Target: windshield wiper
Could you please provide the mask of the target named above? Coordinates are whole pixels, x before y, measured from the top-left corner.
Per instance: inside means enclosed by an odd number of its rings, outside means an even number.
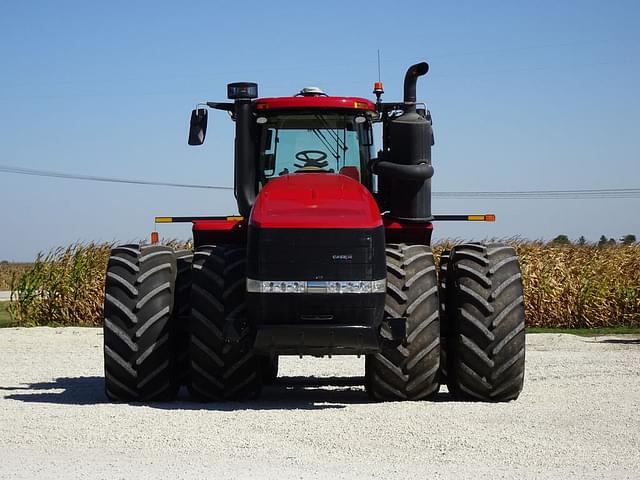
[[[332,130],[330,126],[326,120],[322,115],[316,114],[315,117],[322,122],[325,126],[329,134],[331,135],[332,139],[336,141],[336,150],[337,152],[339,147],[344,153],[348,148],[345,142],[340,140],[339,135]]]
[[[338,162],[340,157],[338,149],[336,148],[334,153],[334,151],[333,147],[331,144],[326,138],[322,132],[318,129],[311,129],[312,133],[314,133],[320,140],[323,144],[335,158]]]

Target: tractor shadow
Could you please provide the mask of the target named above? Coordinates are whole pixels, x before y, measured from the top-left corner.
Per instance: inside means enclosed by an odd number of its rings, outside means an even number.
[[[341,409],[351,405],[372,403],[363,388],[364,377],[313,377],[285,376],[278,378],[274,384],[264,387],[259,399],[243,402],[215,402],[209,403],[195,402],[190,398],[186,388],[181,389],[175,401],[171,402],[154,402],[148,403],[138,402],[122,403],[126,405],[169,410],[206,410],[227,412],[249,410],[314,410]],[[62,377],[49,382],[42,382],[10,387],[0,387],[0,395],[6,399],[32,403],[40,403],[66,405],[95,405],[112,403],[107,398],[104,392],[104,377],[90,376],[88,377]],[[444,393],[438,393],[432,401],[451,401],[450,397]]]
[[[45,403],[65,405],[94,405],[109,402],[104,393],[104,379],[101,377],[61,377],[52,381],[27,384],[11,387],[0,387],[0,394],[4,394],[4,399],[17,400],[30,403]]]

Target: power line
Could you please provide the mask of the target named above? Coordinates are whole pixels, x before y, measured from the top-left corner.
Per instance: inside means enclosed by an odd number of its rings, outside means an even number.
[[[453,198],[460,199],[464,198],[483,199],[592,199],[603,198],[626,199],[640,198],[640,188],[615,188],[613,189],[590,189],[568,190],[540,190],[518,191],[497,191],[453,192],[434,192],[434,197],[441,198]]]
[[[607,199],[633,199],[640,198],[640,188],[613,188],[609,189],[585,189],[563,190],[525,190],[503,191],[439,191],[433,192],[433,198],[452,199],[491,199],[495,200],[508,199]],[[152,181],[88,175],[81,175],[52,171],[32,169],[0,165],[0,173],[4,173],[54,178],[126,184],[214,190],[233,190],[232,186],[218,186],[202,184],[194,184]]]
[[[158,186],[199,189],[228,190],[233,190],[233,187],[196,184],[187,184],[168,182],[160,182],[132,179],[128,179],[87,175],[80,175],[51,171],[22,168],[0,165],[0,173],[10,173],[14,174],[56,178],[90,181],[115,183]]]

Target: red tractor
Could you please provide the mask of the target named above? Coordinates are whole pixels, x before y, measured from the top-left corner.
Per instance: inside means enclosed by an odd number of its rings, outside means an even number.
[[[427,62],[410,66],[404,79],[404,102],[381,102],[382,83],[375,83],[376,103],[363,98],[329,96],[316,88],[306,88],[292,97],[258,98],[256,83],[228,84],[229,103],[209,102],[192,112],[189,145],[203,144],[207,126],[207,107],[228,112],[235,123],[235,192],[240,216],[220,217],[158,217],[157,222],[192,222],[194,251],[177,251],[162,245],[125,245],[112,249],[106,276],[104,339],[106,393],[111,400],[170,400],[184,383],[193,397],[203,401],[245,400],[257,397],[263,386],[276,380],[279,355],[366,355],[364,385],[372,400],[418,400],[431,398],[444,382],[454,397],[487,401],[507,401],[517,398],[523,387],[525,352],[525,324],[522,281],[515,249],[503,244],[466,243],[444,253],[437,269],[430,245],[434,220],[493,220],[493,216],[434,216],[431,212],[431,148],[434,142],[430,112],[416,101],[416,80],[429,71]],[[373,123],[382,122],[382,149],[374,153]]]

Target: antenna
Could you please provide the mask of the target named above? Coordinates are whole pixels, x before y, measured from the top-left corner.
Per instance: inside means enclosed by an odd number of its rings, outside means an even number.
[[[381,81],[381,70],[380,53],[380,49],[377,50],[378,70],[378,81],[374,83],[374,88],[373,92],[376,96],[376,102],[377,110],[381,112],[382,105],[381,100],[381,96],[384,92],[383,85]]]

